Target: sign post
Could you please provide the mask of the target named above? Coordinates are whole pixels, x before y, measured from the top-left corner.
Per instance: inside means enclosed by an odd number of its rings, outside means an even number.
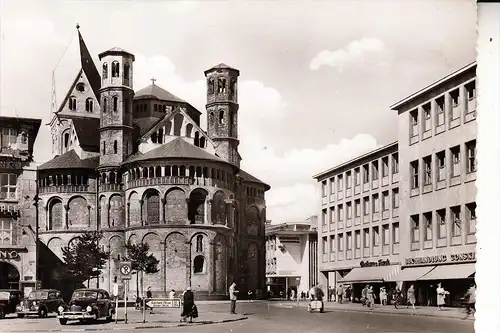
[[[127,316],[128,294],[128,289],[129,283],[128,283],[131,278],[132,266],[131,262],[127,261],[124,261],[120,263],[120,270],[121,278],[124,283],[124,314],[125,324],[127,324],[128,320]]]
[[[118,323],[118,316],[119,298],[119,284],[117,283],[116,282],[113,286],[113,294],[116,298],[116,304],[115,319],[115,323]]]

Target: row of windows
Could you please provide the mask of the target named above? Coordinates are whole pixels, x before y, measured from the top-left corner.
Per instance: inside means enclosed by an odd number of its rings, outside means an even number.
[[[113,61],[111,64],[111,76],[114,77],[118,78],[120,75],[120,65],[118,61]],[[123,65],[123,75],[124,79],[129,79],[130,75],[130,64],[126,62]],[[107,63],[103,63],[102,68],[102,77],[103,79],[107,79],[109,70],[108,69],[108,65]]]
[[[460,124],[460,118],[462,114],[466,117],[466,121],[475,119],[476,103],[476,90],[475,81],[471,81],[460,87],[458,87],[432,100],[427,102],[413,110],[409,112],[410,122],[410,144],[415,142],[418,138],[420,132],[423,140],[431,136],[433,118],[434,122],[435,134],[439,134],[445,130],[446,117],[448,119],[449,127],[452,128]]]
[[[376,193],[371,196],[371,206],[370,203],[370,196],[365,196],[362,200],[358,199],[341,204],[336,205],[329,208],[330,211],[329,222],[333,224],[336,221],[340,222],[353,217],[360,217],[362,213],[364,216],[375,213],[379,213],[381,211],[387,211],[391,209],[395,209],[399,207],[399,188],[393,188],[390,195],[389,191],[383,191],[381,194],[382,200],[380,200],[380,193]],[[328,213],[327,209],[322,209],[322,224],[326,225],[328,221]]]
[[[452,180],[455,178],[460,177],[464,170],[468,174],[476,172],[476,140],[472,140],[464,144],[465,156],[464,161],[461,156],[462,146],[460,145],[451,148],[447,150],[440,151],[432,155],[425,156],[420,160],[415,160],[410,163],[411,181],[411,190],[420,189],[422,181],[424,186],[433,185],[433,177],[437,184],[448,179]],[[423,176],[419,175],[422,170]]]
[[[117,96],[113,96],[111,99],[112,105],[111,104],[112,110],[114,112],[118,111],[118,104],[119,100]],[[107,98],[103,98],[103,102],[102,109],[103,113],[107,112],[108,108],[108,102]],[[124,109],[123,111],[126,113],[130,112],[129,111],[130,104],[128,100],[124,100],[124,101],[123,105]]]
[[[448,208],[439,209],[434,212],[430,211],[422,214],[414,215],[410,216],[411,226],[411,243],[419,243],[422,237],[424,241],[433,241],[433,229],[436,228],[438,240],[447,238],[448,228],[452,237],[456,237],[461,236],[464,227],[466,235],[474,235],[476,232],[476,202],[465,204],[465,219],[461,218],[464,214],[461,206],[455,206]],[[421,228],[424,228],[422,236],[421,234]],[[434,216],[436,221],[434,224]],[[421,223],[421,216],[422,218],[422,226]]]
[[[6,173],[0,173],[0,199],[16,199],[17,197],[17,176],[16,174]]]
[[[73,185],[89,185],[89,179],[87,175],[68,174],[70,175],[54,175],[42,177],[39,180],[39,186],[44,187],[50,186]]]
[[[330,185],[330,193],[335,193],[335,187],[337,192],[344,191],[344,188],[349,189],[353,186],[357,186],[361,184],[361,170],[362,172],[362,180],[364,185],[371,180],[378,180],[380,176],[383,177],[388,177],[390,173],[390,169],[393,175],[399,173],[399,162],[398,153],[394,153],[389,156],[385,156],[379,160],[375,160],[362,166],[330,178],[329,187]],[[328,185],[326,179],[322,183],[322,195],[327,197],[328,191]],[[391,166],[388,164],[391,163]]]
[[[90,113],[94,111],[94,100],[91,98],[87,98],[85,102],[85,111],[89,112]],[[76,111],[77,109],[77,101],[76,97],[72,96],[71,96],[68,101],[68,108],[73,111]]]
[[[226,78],[218,78],[217,81],[217,93],[221,94],[222,93],[223,94],[227,92],[227,82]],[[216,89],[215,80],[214,78],[209,78],[208,82],[208,86],[207,88],[210,95],[214,93]],[[231,79],[230,81],[229,90],[229,94],[232,95],[236,92],[236,79]]]
[[[142,104],[137,104],[135,105],[135,109],[136,113],[141,112],[148,112],[149,105],[146,103],[140,103]],[[153,104],[153,110],[158,112],[162,112],[166,113],[167,111],[168,105],[156,104],[157,103]]]
[[[118,153],[118,141],[114,139],[112,149],[111,151],[107,151],[106,148],[106,141],[103,141],[102,144],[102,155],[111,154],[111,153],[116,154]],[[127,154],[128,150],[128,142],[125,142],[125,150],[124,150]]]
[[[231,182],[233,179],[232,175],[228,172],[219,169],[204,167],[199,167],[189,166],[191,167],[173,165],[173,166],[167,165],[169,166],[163,166],[136,168],[129,170],[130,180],[172,176],[191,177],[198,177],[211,178],[223,181],[227,180]]]
[[[378,226],[370,228],[365,228],[329,236],[322,237],[322,248],[323,254],[338,252],[342,252],[345,250],[360,249],[362,248],[377,247],[381,245],[390,245],[391,241],[390,226],[389,224],[385,224],[380,227]],[[392,244],[399,244],[399,222],[392,224]],[[370,230],[371,228],[371,237],[370,234]]]

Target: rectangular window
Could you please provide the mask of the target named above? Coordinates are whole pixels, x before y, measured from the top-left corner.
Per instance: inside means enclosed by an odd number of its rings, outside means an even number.
[[[323,254],[327,254],[328,252],[328,244],[327,237],[323,237],[322,240],[323,240],[322,243]]]
[[[450,96],[452,104],[452,107],[455,108],[459,106],[459,98],[460,96],[459,89],[455,89],[455,90],[450,92]],[[453,119],[455,119],[454,117]]]
[[[344,212],[343,205],[341,204],[339,205],[338,206],[338,221],[340,222],[344,220]]]
[[[441,152],[436,153],[437,181],[442,181],[446,179],[446,162],[445,164],[446,159],[445,155],[445,151],[441,151]]]
[[[331,253],[335,253],[335,248],[336,250],[335,243],[335,235],[331,235],[330,238],[330,249]]]
[[[378,161],[378,160],[372,162],[372,180],[377,180],[379,176]]]
[[[441,209],[437,211],[436,212],[437,221],[438,233],[438,237],[439,239],[443,239],[446,238],[446,209]]]
[[[352,217],[352,202],[347,202],[346,205],[346,209],[347,219],[351,219]]]
[[[323,197],[327,196],[327,183],[326,181],[322,181],[322,195]]]
[[[379,228],[380,227],[376,226],[372,228],[373,242],[373,246],[376,247],[380,245],[380,239]]]
[[[382,160],[382,175],[383,177],[387,177],[389,174],[389,158],[387,157],[383,157]]]
[[[467,233],[470,234],[475,234],[476,232],[476,203],[474,202],[472,203],[466,204],[467,214],[467,218],[468,228]]]
[[[419,135],[418,134],[418,109],[415,109],[409,113],[410,117],[410,135],[411,137]]]
[[[343,189],[343,175],[338,175],[337,178],[338,182],[337,180],[337,187],[338,191],[342,191]]]
[[[373,213],[375,213],[379,212],[380,207],[379,198],[379,194],[374,194],[372,198],[372,202],[373,204],[372,209]]]
[[[360,249],[361,247],[361,234],[360,230],[356,230],[355,233],[355,247],[356,249]]]
[[[365,216],[370,214],[369,197],[367,196],[363,198],[363,212]]]
[[[451,211],[452,234],[452,236],[460,236],[461,234],[461,211],[460,206],[455,206],[450,209]]]
[[[394,223],[392,226],[393,236],[393,244],[399,244],[399,221],[398,223]]]
[[[364,183],[368,183],[369,181],[369,165],[367,164],[365,165],[363,165],[363,181]]]
[[[389,210],[390,206],[389,195],[389,191],[386,191],[382,193],[383,198],[382,203],[382,210],[386,211]]]
[[[348,250],[352,250],[352,232],[347,232],[346,235],[346,243],[347,241],[346,248]]]
[[[420,240],[420,226],[419,215],[412,215],[410,218],[411,222],[412,238],[412,243],[418,243]]]
[[[344,251],[344,239],[343,234],[338,234],[337,238],[338,250],[340,252]]]
[[[329,181],[330,189],[330,193],[332,194],[334,193],[335,183],[335,179],[333,176],[332,179],[331,177]]]
[[[17,137],[18,133],[16,129],[10,128],[3,128],[2,132],[1,141],[1,148],[10,148],[8,147],[14,148],[14,146],[17,142]]]
[[[17,197],[16,193],[17,187],[17,174],[1,173],[0,176],[0,199],[8,200],[11,199],[15,200]]]
[[[419,187],[419,162],[420,161],[416,160],[410,163],[411,173],[411,189],[418,189]]]
[[[444,125],[445,121],[445,100],[444,96],[435,99],[436,105],[436,121],[437,126],[439,126]]]
[[[423,131],[425,132],[431,130],[431,105],[432,104],[428,103],[422,106],[423,114]]]
[[[346,174],[346,189],[347,189],[351,188],[352,184],[352,176],[351,171],[347,171]]]
[[[432,238],[433,233],[432,222],[432,212],[428,212],[423,214],[425,227],[425,241],[431,241],[433,237]]]
[[[13,238],[13,224],[11,219],[0,219],[0,245],[14,245]]]
[[[450,149],[451,154],[452,168],[452,177],[456,177],[460,176],[460,159],[461,161],[460,154],[460,146],[457,146]]]
[[[392,172],[393,174],[397,174],[399,171],[399,162],[398,153],[394,153],[396,154],[392,154]]]
[[[467,156],[467,173],[477,172],[476,171],[476,140],[471,140],[473,141],[470,141],[465,144],[466,148]]]
[[[389,245],[390,243],[390,235],[389,224],[387,224],[382,226],[382,239],[383,245]]]
[[[355,176],[354,177],[354,184],[355,186],[360,185],[360,169],[359,167],[354,169]]]
[[[360,213],[361,209],[361,204],[360,199],[356,199],[355,202],[354,209],[354,213],[356,218],[359,217],[360,217],[361,211]]]
[[[428,185],[432,184],[432,156],[428,156],[423,158],[424,168],[424,185]]]
[[[465,87],[467,94],[467,96],[468,100],[472,100],[476,98],[476,88],[475,81],[471,81],[473,82],[468,83]],[[472,111],[471,109],[470,111]]]
[[[335,215],[335,208],[336,207],[332,206],[330,208],[330,223],[334,223]]]
[[[364,248],[369,248],[370,244],[370,239],[369,230],[370,229],[366,228],[364,229],[363,230],[363,236]]]
[[[394,188],[392,191],[392,202],[393,208],[398,208],[399,206],[399,190],[398,188]]]
[[[327,225],[327,209],[322,209],[322,225]]]

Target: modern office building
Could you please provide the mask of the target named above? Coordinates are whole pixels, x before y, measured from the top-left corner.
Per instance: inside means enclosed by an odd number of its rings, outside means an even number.
[[[322,208],[318,230],[319,246],[319,283],[324,286],[335,287],[340,284],[351,285],[355,297],[359,297],[363,286],[368,281],[372,283],[381,284],[394,277],[399,272],[400,266],[399,256],[400,252],[399,169],[398,144],[396,142],[367,153],[313,177],[321,183],[322,199]]]
[[[287,294],[293,289],[296,293],[306,292],[314,285],[318,282],[318,261],[316,219],[318,217],[314,216],[303,222],[290,222],[279,224],[274,224],[267,223],[265,228],[266,242],[266,278],[267,290],[272,292],[273,295],[278,295],[281,291]]]

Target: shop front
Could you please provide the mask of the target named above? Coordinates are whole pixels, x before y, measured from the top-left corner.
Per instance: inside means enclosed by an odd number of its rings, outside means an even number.
[[[361,300],[363,288],[367,285],[372,286],[376,300],[376,304],[380,302],[379,297],[380,290],[383,286],[388,292],[396,287],[396,283],[392,281],[400,272],[400,264],[391,263],[389,260],[379,260],[377,261],[361,261],[359,267],[355,267],[344,277],[338,281],[338,285],[343,285],[345,291],[348,287],[350,290],[350,299],[354,302],[360,302]]]
[[[457,307],[461,306],[461,299],[469,287],[474,283],[475,267],[475,252],[466,252],[454,254],[444,254],[432,256],[414,257],[406,258],[402,269],[400,273],[391,280],[396,282],[405,295],[410,286],[414,286],[417,305],[422,306],[437,306],[437,295],[436,290],[438,283],[441,283],[442,287],[449,292],[446,300],[447,306]]]
[[[36,269],[34,254],[32,258],[32,253],[29,253],[27,248],[22,246],[10,246],[6,247],[0,247],[0,289],[15,289],[23,291],[25,295],[29,295],[30,292],[36,288],[36,277],[34,272]]]

